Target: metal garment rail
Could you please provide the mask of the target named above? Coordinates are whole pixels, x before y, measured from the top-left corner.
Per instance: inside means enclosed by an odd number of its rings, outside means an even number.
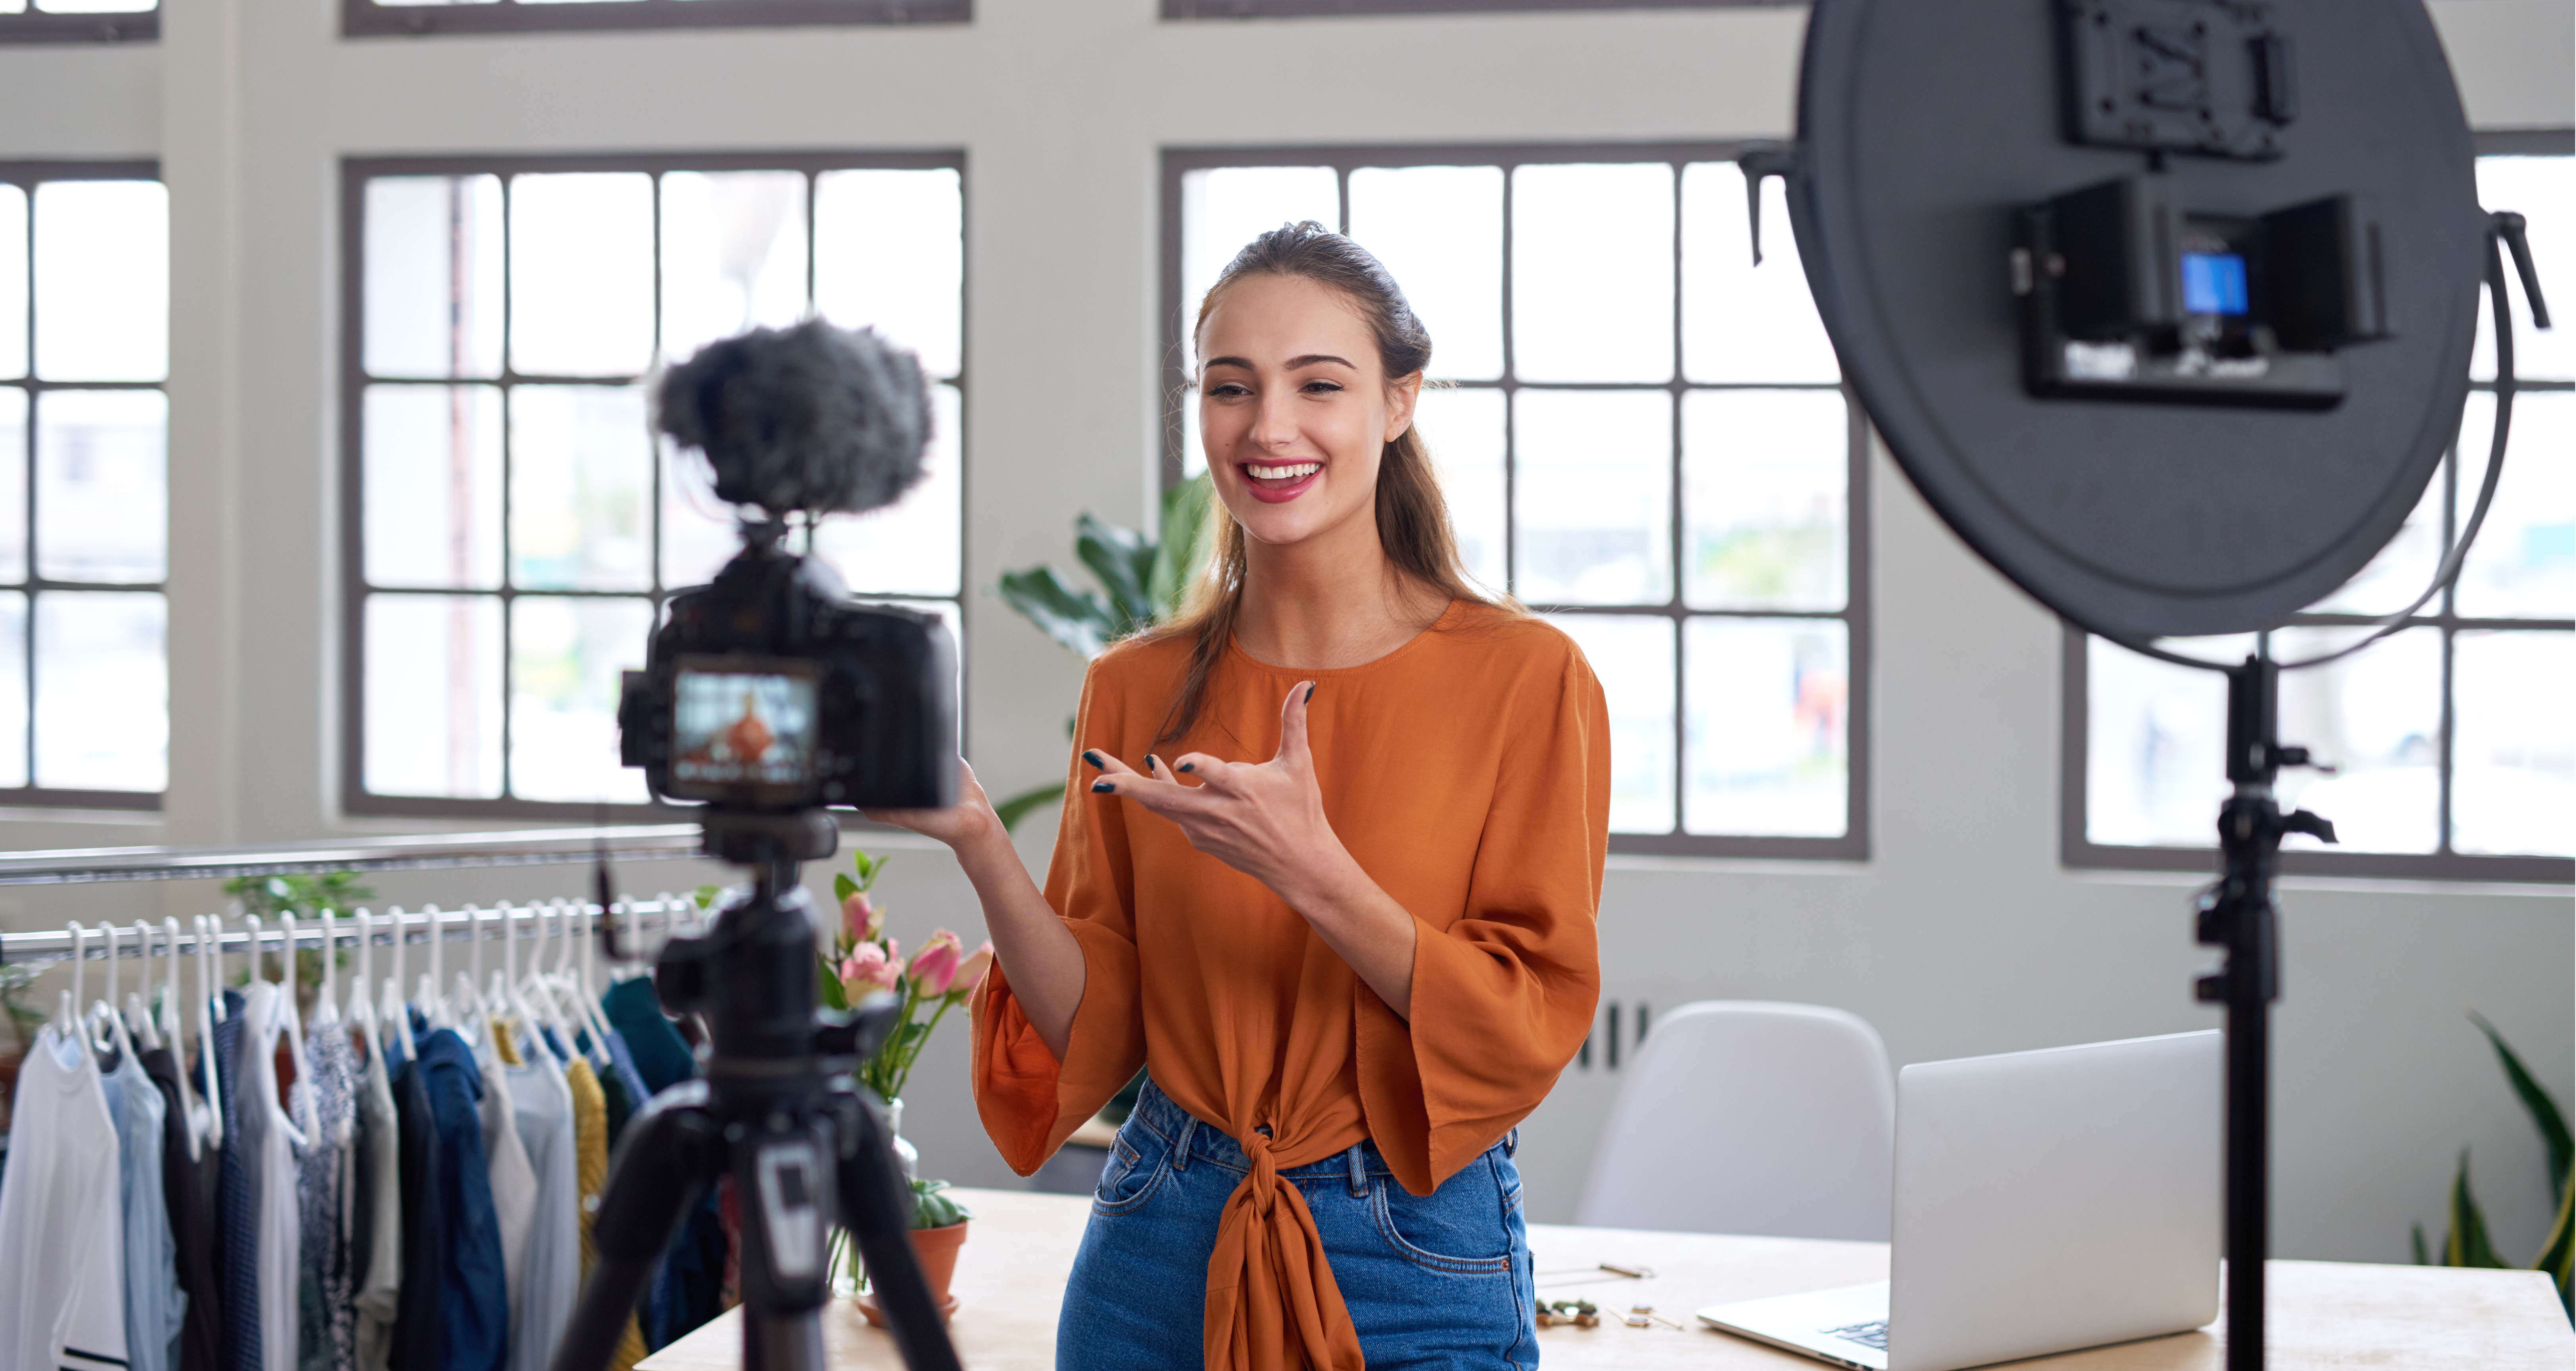
[[[703,855],[702,829],[692,824],[420,835],[252,846],[99,848],[24,852],[0,858],[0,885],[20,885],[215,878],[282,874],[579,863],[604,855],[614,860],[673,860]]]
[[[602,912],[597,903],[565,899],[526,905],[469,906],[449,911],[430,904],[412,912],[395,907],[380,915],[365,909],[331,912],[332,917],[296,917],[289,923],[228,914],[215,916],[217,922],[233,925],[203,936],[208,950],[216,955],[280,952],[291,944],[297,950],[465,942],[534,940],[541,949],[566,936],[575,922],[584,936],[598,929]],[[181,931],[176,917],[119,924],[101,924],[23,933],[0,933],[0,964],[39,965],[75,959],[154,958],[196,955],[201,938],[195,931]],[[619,897],[613,911],[622,934],[635,935],[657,928],[667,934],[693,928],[704,919],[692,896],[661,892],[651,899]]]

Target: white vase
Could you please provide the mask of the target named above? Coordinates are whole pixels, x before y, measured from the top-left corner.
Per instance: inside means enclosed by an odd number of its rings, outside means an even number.
[[[886,1119],[888,1130],[892,1137],[892,1148],[898,1160],[907,1186],[918,1178],[918,1150],[901,1134],[904,1102],[900,1097],[887,1100]]]

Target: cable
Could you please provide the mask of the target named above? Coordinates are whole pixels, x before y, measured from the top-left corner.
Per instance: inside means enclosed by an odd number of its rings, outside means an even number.
[[[2510,242],[2537,327],[2549,328],[2549,317],[2522,234],[2523,216],[2509,212],[2490,213],[2484,286],[2491,295],[2497,371],[2494,389],[2496,404],[2487,467],[2463,534],[2438,566],[2428,587],[2406,607],[2364,626],[2373,630],[2357,642],[2315,657],[2278,664],[2278,670],[2298,670],[2329,664],[2354,655],[2407,626],[2414,613],[2454,583],[2492,505],[2506,453],[2513,403],[2519,388],[2515,370],[2513,329],[2504,268],[2504,248]],[[2128,650],[2160,661],[2192,668],[2222,672],[2233,669],[2235,663],[2213,662],[2107,634],[2102,637]]]

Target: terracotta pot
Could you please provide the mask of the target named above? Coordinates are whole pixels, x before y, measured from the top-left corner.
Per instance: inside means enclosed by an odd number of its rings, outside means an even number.
[[[916,1258],[944,1321],[953,1315],[960,1301],[949,1290],[955,1269],[959,1250],[966,1238],[971,1221],[961,1222],[940,1228],[909,1230]],[[858,1295],[857,1302],[863,1315],[872,1326],[884,1327],[884,1314],[871,1293]]]

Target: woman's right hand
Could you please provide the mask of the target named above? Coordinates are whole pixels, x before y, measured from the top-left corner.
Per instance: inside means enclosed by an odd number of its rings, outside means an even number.
[[[930,837],[959,852],[1000,835],[1007,841],[1007,833],[969,765],[961,757],[958,763],[958,800],[952,807],[941,809],[866,809],[862,812],[869,820],[911,830]]]

